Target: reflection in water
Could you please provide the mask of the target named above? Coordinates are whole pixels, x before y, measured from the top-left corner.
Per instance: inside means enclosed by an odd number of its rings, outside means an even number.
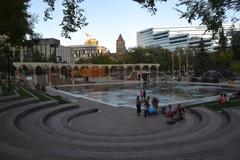
[[[159,82],[157,83],[152,83],[148,84],[146,83],[142,84],[138,83],[138,84],[134,83],[116,84],[94,84],[81,86],[71,87],[62,87],[59,89],[63,90],[68,91],[75,94],[79,94],[86,97],[98,100],[112,104],[116,106],[128,106],[135,107],[135,99],[138,94],[139,96],[139,91],[141,88],[146,90],[147,94],[150,98],[155,97],[159,99],[159,104],[164,104],[187,100],[200,98],[212,96],[216,95],[220,95],[220,93],[233,92],[234,88],[229,86],[206,85],[192,84],[172,83],[168,83],[164,82],[164,83]]]

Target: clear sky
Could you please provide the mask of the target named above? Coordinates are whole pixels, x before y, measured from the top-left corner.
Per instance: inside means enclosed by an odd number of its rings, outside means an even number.
[[[41,0],[32,0],[30,12],[35,13],[39,15],[39,20],[35,27],[35,31],[41,33],[43,36],[43,38],[53,38],[60,39],[62,45],[66,46],[69,45],[74,45],[83,44],[86,39],[85,32],[91,35],[98,40],[100,44],[108,48],[112,52],[116,52],[116,40],[121,32],[127,48],[136,46],[136,32],[142,30],[153,27],[185,26],[189,25],[185,19],[179,19],[179,13],[173,9],[174,5],[176,1],[173,2],[172,0],[166,3],[158,3],[158,10],[156,15],[152,15],[145,9],[141,8],[139,4],[131,0],[85,0],[81,5],[85,11],[85,15],[87,18],[88,26],[87,26],[75,33],[71,33],[71,40],[61,37],[61,27],[58,25],[61,23],[62,13],[62,0],[56,0],[56,10],[53,14],[53,20],[49,20],[46,22],[43,21],[43,13],[46,6]],[[198,24],[196,22],[194,25]]]

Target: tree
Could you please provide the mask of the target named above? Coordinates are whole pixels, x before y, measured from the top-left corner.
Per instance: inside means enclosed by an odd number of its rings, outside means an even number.
[[[223,22],[225,22],[229,17],[234,24],[235,23],[240,20],[237,16],[230,17],[227,16],[228,11],[239,12],[240,10],[240,1],[238,0],[178,0],[177,6],[176,10],[181,13],[181,18],[185,18],[190,23],[195,20],[198,19],[200,20],[202,25],[206,25],[208,30],[212,31],[215,35],[218,31],[220,27],[221,29]],[[163,2],[168,0],[132,0],[137,2],[142,5],[143,8],[147,8],[152,14],[155,14],[157,10],[156,6],[156,2]],[[186,6],[186,11],[183,11],[181,10],[177,8],[181,6]]]
[[[25,39],[27,34],[32,34],[33,32],[33,21],[32,17],[28,12],[27,10],[29,6],[29,0],[9,0],[7,1],[1,0],[0,3],[1,8],[0,13],[0,20],[1,18],[0,25],[0,48],[4,47],[5,44],[13,46],[22,44],[23,40]]]
[[[1,8],[0,13],[0,47],[5,44],[12,45],[12,46],[21,45],[27,37],[31,37],[31,35],[34,35],[34,23],[37,22],[37,16],[28,12],[30,5],[31,0],[6,0],[8,1],[1,0],[0,3]],[[70,33],[75,32],[83,27],[87,25],[86,18],[84,15],[84,10],[79,6],[84,0],[63,0],[62,4],[64,8],[63,9],[63,17],[62,21],[60,25],[62,28],[62,36],[66,38],[70,38]],[[48,5],[44,13],[45,17],[44,20],[52,19],[51,14],[55,9],[55,4],[56,0],[44,0],[42,1]]]
[[[196,52],[193,64],[193,67],[195,75],[200,75],[210,69],[209,56],[204,47],[204,42],[202,38],[201,39],[199,47],[199,50]]]
[[[16,68],[12,65],[13,59],[13,50],[8,47],[9,46],[5,46],[1,48],[0,49],[0,73],[3,73],[4,76],[7,76],[8,84],[8,91],[9,93],[11,89],[10,80],[11,75],[14,75],[15,69]]]
[[[234,58],[236,60],[240,60],[240,31],[232,31],[232,37],[231,44],[231,48],[233,52]]]
[[[226,37],[224,32],[224,28],[223,27],[219,33],[219,42],[218,40],[219,47],[219,51],[225,53],[227,49],[227,37]]]

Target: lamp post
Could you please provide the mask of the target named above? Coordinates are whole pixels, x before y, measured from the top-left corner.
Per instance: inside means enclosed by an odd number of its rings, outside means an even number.
[[[181,80],[181,52],[178,53],[179,57],[178,55],[179,61],[179,77]]]
[[[8,49],[6,54],[7,58],[7,70],[8,84],[8,91],[10,94],[11,89],[10,76],[10,56],[8,51],[9,51]]]
[[[172,77],[174,80],[174,56],[172,51]]]

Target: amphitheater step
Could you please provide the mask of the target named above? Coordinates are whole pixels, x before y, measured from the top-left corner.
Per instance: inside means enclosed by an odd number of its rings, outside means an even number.
[[[20,106],[20,107],[25,105],[34,103],[39,101],[38,99],[32,98],[27,98],[23,99],[20,99],[12,101],[7,102],[9,103],[0,104],[0,113]]]
[[[185,121],[178,122],[174,125],[170,126],[165,123],[168,119],[161,115],[144,118],[143,116],[137,116],[134,110],[130,109],[114,108],[106,107],[93,103],[81,102],[81,104],[73,103],[63,104],[59,105],[56,101],[49,101],[43,102],[35,101],[31,102],[31,99],[9,101],[8,103],[0,106],[0,109],[5,110],[0,113],[0,127],[2,130],[0,133],[0,155],[1,159],[5,160],[9,159],[14,160],[41,160],[45,159],[58,160],[62,160],[69,159],[73,160],[82,159],[120,159],[124,160],[137,159],[145,159],[182,160],[205,160],[228,159],[237,159],[240,148],[240,130],[238,123],[240,120],[240,109],[225,109],[221,113],[212,111],[206,108],[196,107],[187,112]],[[128,130],[123,132],[120,130]]]
[[[19,99],[22,98],[17,95],[11,95],[9,96],[0,96],[0,103],[4,103],[10,101]]]

